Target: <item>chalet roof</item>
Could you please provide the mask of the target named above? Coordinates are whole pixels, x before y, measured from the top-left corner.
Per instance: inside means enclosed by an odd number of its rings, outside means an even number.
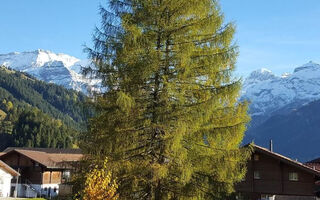
[[[65,154],[82,154],[82,153],[81,149],[75,149],[67,148],[63,149],[59,148],[40,148],[22,147],[8,147],[2,152],[5,153],[6,153],[12,150],[26,150],[37,151],[47,153]]]
[[[0,158],[8,155],[14,152],[16,152],[27,157],[32,160],[48,168],[66,168],[70,163],[80,161],[83,156],[80,149],[65,149],[43,148],[17,148],[11,147],[4,150],[5,154],[1,155],[0,154]]]
[[[309,166],[307,166],[302,163],[291,159],[287,157],[269,150],[269,149],[253,144],[251,144],[253,147],[255,152],[259,152],[274,158],[283,162],[289,165],[294,166],[304,171],[308,172],[317,176],[320,176],[320,171],[316,170]],[[250,144],[246,145],[247,146]]]
[[[13,176],[20,176],[20,174],[5,163],[4,162],[0,160],[0,168],[9,173]]]

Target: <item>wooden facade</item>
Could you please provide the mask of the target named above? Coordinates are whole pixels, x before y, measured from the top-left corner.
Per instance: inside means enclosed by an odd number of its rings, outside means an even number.
[[[20,181],[21,182],[23,182],[35,184],[59,184],[63,183],[62,176],[63,170],[66,170],[62,168],[49,168],[29,158],[24,155],[22,155],[17,152],[12,152],[1,158],[3,162],[4,162],[13,168],[19,170],[20,174],[21,174]]]
[[[262,199],[283,200],[307,200],[316,199],[319,189],[316,183],[320,183],[320,171],[317,171],[315,165],[320,165],[320,159],[310,167],[264,148],[254,145],[253,146],[254,151],[250,159],[247,163],[247,173],[245,179],[236,186],[236,192],[235,197],[239,200],[258,200]],[[71,192],[72,186],[64,184],[67,180],[65,175],[70,176],[70,171],[74,170],[74,165],[70,164],[80,160],[82,156],[81,152],[74,151],[47,149],[29,149],[23,148],[21,149],[8,149],[5,153],[0,155],[0,159],[5,163],[20,173],[19,180],[12,180],[12,185],[20,185],[17,190],[19,197],[31,197],[42,196],[51,197],[60,194],[67,194]],[[14,191],[16,188],[10,190]]]
[[[18,197],[37,197],[41,196],[50,197],[58,195],[61,187],[63,191],[62,193],[67,193],[64,191],[70,191],[70,187],[64,185],[70,177],[70,172],[74,169],[72,164],[78,162],[82,158],[82,154],[78,151],[72,151],[53,149],[39,149],[15,148],[13,149],[8,149],[5,154],[0,155],[0,159],[9,166],[18,171],[21,175],[18,180],[13,180],[12,183],[18,183],[19,187],[17,188],[18,192]]]
[[[311,197],[308,199],[315,199],[317,188],[316,183],[320,178],[320,172],[317,171],[300,163],[256,145],[254,145],[254,152],[247,164],[247,173],[245,179],[235,187],[238,194],[238,199],[244,199],[253,200],[273,198],[276,196],[285,196],[290,196],[286,199],[295,199],[297,198],[306,199],[306,197]]]

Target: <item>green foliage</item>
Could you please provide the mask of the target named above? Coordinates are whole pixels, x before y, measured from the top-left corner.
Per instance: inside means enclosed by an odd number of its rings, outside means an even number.
[[[86,96],[73,90],[69,90],[54,84],[49,84],[42,81],[39,81],[23,73],[10,70],[4,67],[0,67],[0,108],[6,112],[12,109],[13,105],[24,108],[33,107],[37,108],[54,118],[62,120],[66,125],[79,130],[83,129],[87,116],[91,114],[89,110],[84,108],[84,104],[87,98]]]
[[[241,85],[241,81],[232,77],[238,52],[233,44],[234,24],[225,24],[217,2],[210,0],[109,0],[108,11],[101,7],[102,21],[102,28],[97,30],[94,49],[87,49],[97,68],[84,70],[87,73],[91,73],[102,79],[107,92],[96,96],[94,102],[98,114],[90,121],[89,132],[83,135],[82,148],[94,159],[96,154],[101,159],[108,156],[112,173],[118,178],[120,199],[223,199],[233,191],[234,183],[240,181],[245,174],[246,160],[250,154],[249,150],[239,148],[249,118],[247,114],[247,104],[237,102]]]
[[[0,150],[10,146],[39,147],[50,147],[63,148],[75,146],[77,136],[79,131],[83,131],[85,126],[86,118],[90,113],[90,109],[84,108],[84,104],[87,98],[82,94],[72,90],[68,90],[60,86],[39,81],[25,74],[8,69],[4,67],[0,67],[0,140],[1,138]]]
[[[0,121],[4,120],[6,117],[6,113],[2,110],[0,108]]]
[[[11,101],[6,102],[6,106],[5,104],[6,108],[6,111],[9,111],[13,109],[13,105]]]
[[[57,120],[45,114],[40,110],[35,108],[19,109],[13,107],[12,112],[8,112],[5,119],[0,123],[0,135],[3,139],[0,148],[3,149],[9,146],[28,147],[45,147],[60,148],[71,148],[76,141],[78,133],[73,129],[67,126],[60,121],[62,120]]]
[[[68,128],[64,125],[62,125],[60,120],[56,120],[43,113],[37,109],[33,109],[29,110],[25,110],[20,114],[18,119],[14,126],[13,130],[14,146],[35,147],[41,147],[64,148],[71,148],[73,139],[71,138],[76,136],[76,132],[72,129]]]

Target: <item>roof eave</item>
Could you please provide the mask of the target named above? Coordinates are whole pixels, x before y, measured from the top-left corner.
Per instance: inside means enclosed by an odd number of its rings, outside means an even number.
[[[258,149],[258,152],[267,154],[272,157],[282,161],[283,162],[287,164],[292,165],[300,169],[308,172],[320,177],[320,172],[313,169],[305,165],[304,164],[297,161],[294,161],[291,159],[282,155],[272,152],[264,148],[257,145],[254,145],[254,151],[257,151]]]

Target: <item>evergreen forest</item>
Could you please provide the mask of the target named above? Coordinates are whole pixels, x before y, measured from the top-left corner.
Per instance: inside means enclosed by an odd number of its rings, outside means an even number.
[[[1,138],[0,151],[9,146],[38,147],[43,147],[62,148],[73,147],[77,142],[77,136],[80,130],[84,130],[85,126],[86,118],[90,115],[89,108],[84,106],[87,98],[84,94],[72,90],[66,89],[61,86],[56,85],[37,80],[29,75],[9,69],[5,67],[0,67],[0,140]]]

